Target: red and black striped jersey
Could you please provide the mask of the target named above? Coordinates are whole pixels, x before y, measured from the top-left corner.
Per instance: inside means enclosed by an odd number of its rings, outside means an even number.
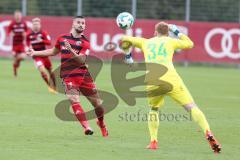
[[[38,32],[34,32],[32,31],[28,33],[26,38],[27,40],[27,45],[29,46],[31,45],[34,50],[37,51],[45,50],[46,49],[46,45],[51,45],[51,39],[49,35],[46,31],[42,31],[42,30]]]
[[[81,64],[74,59],[73,59],[72,55],[69,50],[65,48],[64,42],[67,41],[69,42],[72,48],[80,54],[88,55],[89,54],[90,44],[88,39],[83,35],[79,38],[75,38],[71,33],[67,34],[64,34],[58,37],[57,41],[55,45],[55,48],[59,49],[59,50],[61,53],[61,69],[60,74],[61,78],[72,77],[81,77],[90,76],[90,75],[87,68],[85,63]]]
[[[21,44],[19,45],[23,44],[24,38],[24,33],[26,33],[28,29],[27,26],[26,22],[24,21],[19,22],[21,23],[17,23],[17,22],[13,20],[8,27],[8,33],[12,33],[11,32],[14,34],[13,37],[13,45],[17,45]]]

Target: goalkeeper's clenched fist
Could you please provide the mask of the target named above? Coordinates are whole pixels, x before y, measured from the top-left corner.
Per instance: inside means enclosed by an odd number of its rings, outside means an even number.
[[[124,51],[125,57],[124,61],[125,63],[130,65],[134,63],[131,52],[132,48],[132,44],[128,41],[124,41],[124,37],[123,36],[121,43],[120,41],[120,45],[119,45],[122,50]]]

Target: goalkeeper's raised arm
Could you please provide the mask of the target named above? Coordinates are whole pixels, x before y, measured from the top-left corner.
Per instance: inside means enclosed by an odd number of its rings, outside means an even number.
[[[190,38],[186,35],[180,32],[176,25],[170,24],[169,24],[167,29],[171,32],[172,32],[179,38],[177,39],[173,39],[172,44],[173,45],[175,49],[191,49],[194,45],[194,44]],[[143,46],[147,39],[145,38],[137,37],[127,36],[123,36],[121,40],[123,42],[120,45],[121,48],[125,51],[126,51],[132,46],[142,49],[143,49]],[[158,33],[156,33],[155,32],[155,36],[158,36]],[[159,28],[155,28],[155,31],[157,32],[157,29]],[[159,27],[162,31],[163,29]],[[168,35],[168,34],[169,33],[165,34]],[[167,30],[166,32],[168,32]]]
[[[169,31],[173,32],[179,39],[173,39],[173,44],[175,49],[189,49],[193,48],[194,44],[191,39],[187,36],[185,34],[181,33],[180,32],[176,25],[170,24],[167,26],[169,27]]]
[[[122,45],[121,43],[123,49],[124,47],[124,45],[128,42],[130,47],[131,46],[132,46],[142,49],[142,47],[146,39],[145,38],[137,37],[127,36],[123,36],[121,40],[122,40]]]

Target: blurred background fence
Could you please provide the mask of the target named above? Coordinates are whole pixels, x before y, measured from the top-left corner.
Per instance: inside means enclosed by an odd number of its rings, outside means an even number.
[[[116,17],[118,13],[123,11],[127,11],[131,13],[138,18],[157,19],[174,20],[197,21],[229,22],[240,22],[240,0],[0,0],[0,14],[11,14],[17,9],[22,10],[25,15],[46,15],[63,16],[67,16],[82,15],[90,17]]]

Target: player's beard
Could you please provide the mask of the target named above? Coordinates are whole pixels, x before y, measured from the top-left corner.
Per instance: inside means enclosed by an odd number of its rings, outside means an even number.
[[[83,32],[83,29],[79,29],[77,28],[76,27],[75,32],[79,34]]]
[[[32,28],[33,32],[37,33],[38,31],[39,33],[41,29],[39,28],[33,28],[33,30]]]

